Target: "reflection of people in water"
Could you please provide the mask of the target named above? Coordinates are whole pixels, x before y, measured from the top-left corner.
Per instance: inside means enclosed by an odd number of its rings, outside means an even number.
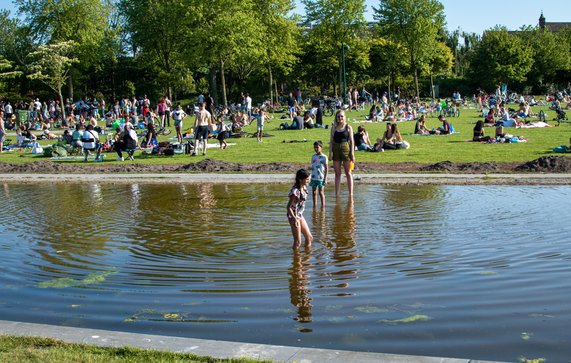
[[[297,315],[294,320],[304,323],[312,322],[312,307],[310,293],[310,282],[307,270],[309,263],[310,255],[309,251],[294,250],[292,264],[290,270],[290,278],[289,283],[291,304],[297,307]]]
[[[349,199],[344,209],[343,203],[336,203],[333,212],[333,219],[335,222],[332,227],[332,240],[335,244],[332,250],[332,257],[334,261],[339,262],[349,261],[358,258],[355,248],[356,244],[355,239],[355,234],[356,222],[354,210],[354,205],[352,199]]]
[[[332,227],[332,232],[337,245],[351,246],[355,246],[355,223],[356,225],[353,202],[350,198],[343,209],[343,203],[337,202],[333,210],[333,219],[335,222]]]

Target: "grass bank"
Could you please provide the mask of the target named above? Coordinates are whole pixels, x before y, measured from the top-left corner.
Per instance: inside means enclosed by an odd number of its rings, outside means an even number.
[[[212,362],[229,363],[258,363],[262,361],[247,359],[218,359],[187,354],[138,349],[134,348],[108,348],[79,344],[67,343],[49,338],[29,337],[0,336],[0,361],[16,363],[33,362],[51,363],[72,362],[99,363],[147,362],[196,363]]]
[[[552,148],[559,145],[568,144],[571,133],[571,124],[565,123],[558,127],[531,129],[506,128],[507,133],[528,138],[528,143],[492,144],[466,142],[471,139],[474,123],[482,118],[474,106],[462,107],[460,117],[449,118],[457,133],[452,135],[440,136],[419,136],[413,135],[415,121],[399,122],[399,127],[404,137],[412,146],[408,150],[393,150],[382,153],[357,152],[356,156],[357,162],[390,163],[404,163],[411,162],[425,164],[431,164],[446,160],[460,163],[483,162],[525,162],[552,154]],[[227,141],[232,144],[227,150],[209,149],[206,157],[231,162],[249,163],[292,162],[304,163],[308,162],[313,151],[312,143],[317,140],[322,140],[326,145],[329,140],[329,130],[323,129],[289,130],[279,130],[281,113],[277,113],[265,126],[265,132],[272,135],[259,144],[254,137],[231,138]],[[135,163],[152,164],[186,164],[201,160],[202,156],[191,157],[187,155],[177,154],[173,156],[143,156],[139,150],[135,155]],[[347,111],[347,117],[354,130],[360,124],[365,126],[373,142],[376,138],[381,136],[385,129],[385,123],[373,123],[365,121],[366,111]],[[49,159],[24,152],[0,153],[0,161],[15,163],[23,163]],[[549,124],[554,125],[555,112],[547,110],[547,107],[534,107],[536,113],[543,109],[547,112]],[[440,126],[436,116],[427,119],[427,128],[434,128]],[[256,127],[254,122],[244,130],[252,135]],[[115,153],[111,153],[105,161],[116,163]],[[494,127],[486,127],[486,134],[494,136]],[[194,122],[194,118],[186,118],[185,128]],[[324,118],[324,124],[331,124],[332,117]],[[173,137],[174,132],[167,137],[163,136],[159,140],[166,140]],[[46,146],[54,142],[40,141],[41,146]],[[82,163],[79,160],[60,162]]]

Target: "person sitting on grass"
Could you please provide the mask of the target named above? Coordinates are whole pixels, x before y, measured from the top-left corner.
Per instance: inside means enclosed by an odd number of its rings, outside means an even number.
[[[485,122],[491,124],[495,124],[496,122],[495,118],[496,112],[497,111],[493,108],[489,110],[485,118]]]
[[[478,142],[486,142],[490,140],[490,136],[485,136],[484,127],[484,122],[480,120],[479,122],[478,120],[473,130],[473,141]]]
[[[414,134],[419,135],[429,135],[430,133],[430,131],[426,128],[425,123],[425,115],[422,115],[416,123],[415,125]]]
[[[354,135],[354,137],[355,147],[360,151],[370,151],[373,147],[371,144],[368,133],[363,125],[359,125],[357,131]]]
[[[442,123],[442,126],[439,127],[431,131],[432,134],[441,135],[446,135],[451,133],[450,128],[450,124],[443,115],[439,115],[438,118]]]

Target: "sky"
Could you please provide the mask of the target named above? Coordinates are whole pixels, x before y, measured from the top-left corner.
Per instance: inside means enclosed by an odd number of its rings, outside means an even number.
[[[485,30],[501,24],[511,30],[517,30],[523,25],[530,25],[534,26],[538,24],[538,19],[542,10],[547,22],[571,22],[571,16],[569,0],[534,1],[530,0],[439,0],[444,6],[448,30],[455,30],[459,28],[463,31],[481,34]],[[366,0],[367,12],[366,16],[367,20],[373,20],[373,15],[372,7],[378,4],[379,0]],[[0,9],[9,9],[14,16],[15,8],[11,0],[0,0]],[[303,14],[304,10],[300,0],[295,0],[297,5],[296,13]]]

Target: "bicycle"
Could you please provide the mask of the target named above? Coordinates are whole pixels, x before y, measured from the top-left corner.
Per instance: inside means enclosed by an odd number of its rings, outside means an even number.
[[[323,115],[327,117],[333,116],[337,110],[337,108],[335,100],[331,99],[329,99],[324,101],[323,102]]]

